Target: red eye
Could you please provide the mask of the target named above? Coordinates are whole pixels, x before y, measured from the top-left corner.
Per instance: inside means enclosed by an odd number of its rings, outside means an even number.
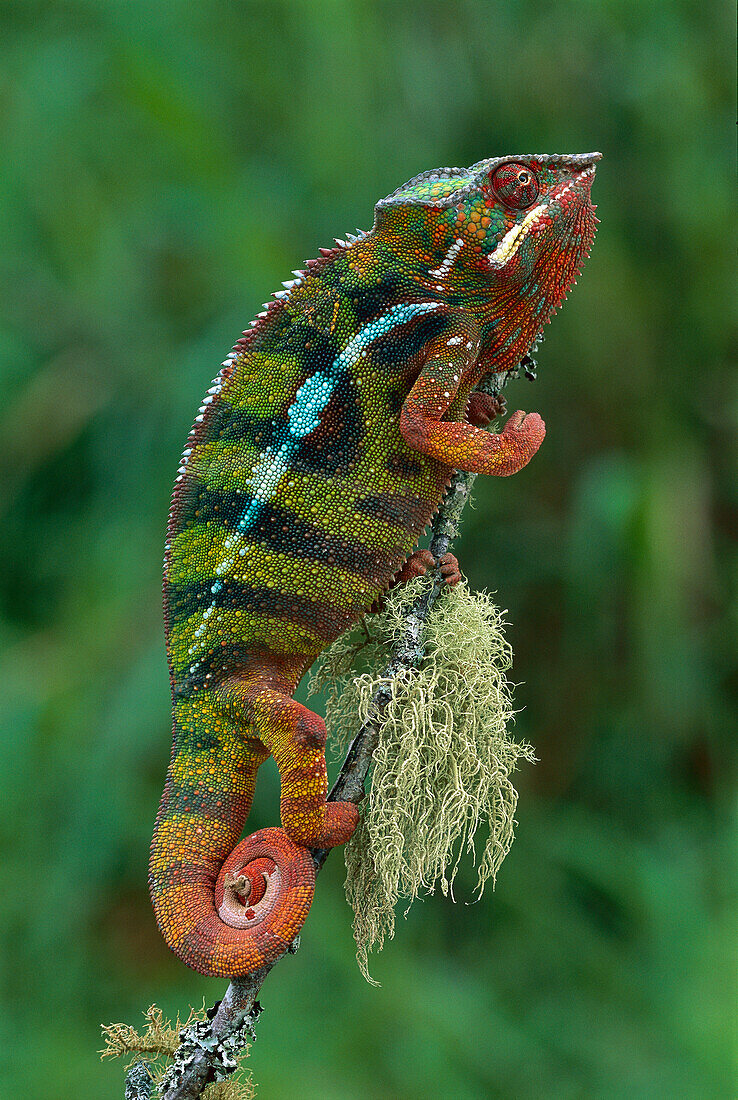
[[[523,164],[514,162],[508,162],[498,167],[491,175],[490,182],[493,189],[498,198],[506,205],[512,208],[523,209],[531,205],[537,198],[539,190],[537,179],[531,170]]]

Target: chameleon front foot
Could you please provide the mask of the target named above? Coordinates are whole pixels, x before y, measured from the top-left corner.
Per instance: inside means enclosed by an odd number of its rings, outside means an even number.
[[[505,415],[507,410],[506,401],[502,394],[494,395],[479,391],[474,391],[469,398],[467,406],[466,417],[469,423],[478,427],[486,427],[493,419]]]

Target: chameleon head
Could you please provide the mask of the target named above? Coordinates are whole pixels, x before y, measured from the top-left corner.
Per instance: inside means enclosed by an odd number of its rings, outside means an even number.
[[[377,205],[377,227],[418,235],[418,247],[430,260],[425,290],[439,294],[452,304],[477,311],[482,328],[498,353],[502,350],[499,331],[495,334],[494,318],[502,298],[506,314],[521,327],[523,340],[515,339],[515,353],[521,353],[560,304],[589,253],[597,221],[589,194],[600,153],[523,155],[486,159],[466,168],[441,168],[415,177]],[[517,298],[518,308],[511,308],[512,300]]]

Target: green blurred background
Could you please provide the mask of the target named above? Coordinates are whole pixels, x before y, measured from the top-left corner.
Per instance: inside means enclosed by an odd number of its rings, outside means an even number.
[[[724,1098],[735,1097],[736,942],[731,821],[736,557],[730,541],[738,516],[731,451],[738,401],[728,356],[732,248],[732,6],[671,0],[253,3],[242,0],[6,0],[2,7],[0,238],[2,242],[3,467],[1,493],[2,797],[0,1095],[35,1100],[122,1098],[122,1065],[97,1061],[100,1021],[136,1021],[154,999],[170,1014],[219,997],[225,983],[198,977],[169,955],[154,926],[146,889],[147,848],[169,752],[169,700],[160,608],[160,566],[167,506],[179,454],[203,391],[239,332],[292,269],[343,232],[371,224],[373,203],[418,171],[505,153],[604,150],[593,191],[602,225],[588,266],[540,351],[540,381],[510,386],[508,404],[541,411],[549,434],[532,466],[514,479],[480,481],[458,550],[466,573],[510,610],[520,735],[535,744],[541,763],[520,773],[519,834],[494,892],[472,908],[434,896],[416,907],[373,968],[382,988],[368,988],[356,970],[339,854],[328,861],[298,955],[270,976],[251,1066],[264,1098]],[[251,823],[275,823],[278,789],[272,763],[265,767]],[[474,878],[467,873],[458,894],[469,899]]]

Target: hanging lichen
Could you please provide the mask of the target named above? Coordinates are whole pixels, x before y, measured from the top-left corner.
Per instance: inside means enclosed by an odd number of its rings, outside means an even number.
[[[534,762],[532,747],[512,740],[507,730],[514,717],[508,673],[513,653],[503,634],[503,614],[485,593],[471,593],[464,582],[441,595],[424,628],[425,656],[420,669],[401,673],[393,679],[391,700],[383,716],[379,743],[374,753],[371,786],[357,831],[346,849],[346,893],[355,915],[354,928],[359,966],[369,982],[368,952],[394,935],[395,903],[402,898],[410,905],[420,892],[433,892],[439,884],[444,895],[451,892],[462,854],[472,854],[478,874],[478,893],[495,876],[512,843],[517,794],[510,778],[521,758]],[[326,722],[337,749],[343,748],[363,722],[398,637],[403,633],[407,610],[429,581],[420,579],[390,594],[386,609],[344,635],[322,656],[310,686],[312,690],[327,686]],[[490,830],[477,852],[474,837],[481,824]]]

